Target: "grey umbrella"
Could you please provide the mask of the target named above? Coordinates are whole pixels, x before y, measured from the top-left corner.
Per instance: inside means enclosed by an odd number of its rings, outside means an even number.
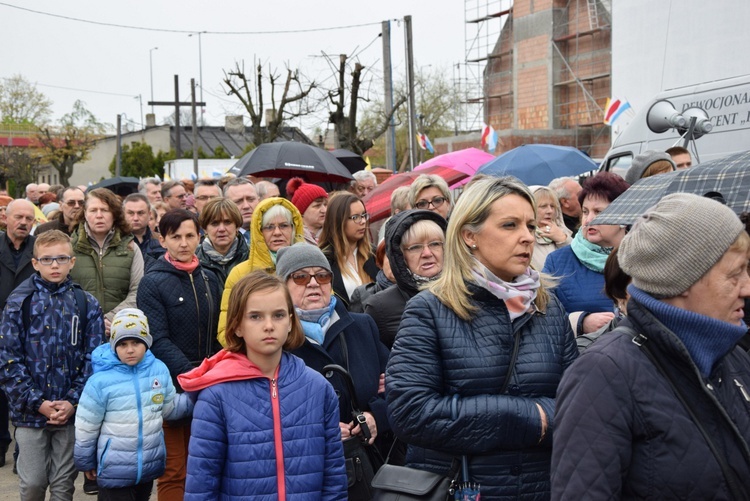
[[[614,201],[594,220],[592,224],[632,225],[646,210],[653,206],[664,196],[671,193],[684,192],[721,199],[738,214],[750,210],[750,151],[742,152],[686,169],[641,179],[634,184]]]

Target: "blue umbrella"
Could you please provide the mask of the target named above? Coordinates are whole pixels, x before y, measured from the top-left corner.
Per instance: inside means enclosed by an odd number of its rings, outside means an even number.
[[[575,176],[598,168],[597,164],[579,150],[571,147],[546,144],[531,144],[518,147],[506,152],[485,164],[478,169],[477,173],[499,177],[504,176],[514,176],[528,185],[546,185],[555,178],[567,176]]]

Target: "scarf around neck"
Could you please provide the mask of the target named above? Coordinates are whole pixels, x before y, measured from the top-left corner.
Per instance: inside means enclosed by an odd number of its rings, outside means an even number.
[[[513,282],[506,282],[496,276],[476,259],[472,273],[477,284],[505,303],[512,321],[528,312],[532,313],[537,310],[534,301],[537,295],[537,290],[540,286],[540,276],[538,272],[529,267],[524,274],[517,276]]]
[[[230,262],[234,259],[239,244],[239,240],[236,236],[229,249],[225,255],[223,255],[216,250],[207,236],[201,245],[203,251],[210,260],[219,264],[224,265]]]
[[[185,263],[178,261],[174,260],[167,251],[164,255],[165,260],[172,265],[177,269],[191,274],[194,270],[198,267],[199,263],[197,256],[193,255],[190,263]]]
[[[330,304],[326,307],[308,310],[303,310],[295,308],[297,314],[304,332],[305,336],[316,342],[317,344],[322,345],[325,335],[325,333],[329,326],[337,301],[335,296],[331,296]]]
[[[571,250],[583,265],[589,269],[598,273],[603,273],[604,267],[607,259],[613,248],[606,248],[590,242],[584,238],[580,230],[575,236],[571,244]]]

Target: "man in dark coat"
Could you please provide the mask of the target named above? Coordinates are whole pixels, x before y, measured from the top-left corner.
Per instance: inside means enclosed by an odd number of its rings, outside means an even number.
[[[80,220],[84,205],[85,195],[81,189],[77,187],[68,187],[63,191],[62,198],[60,202],[60,211],[54,218],[38,226],[34,234],[38,235],[54,229],[59,230],[70,236],[75,224]]]
[[[7,208],[7,229],[5,233],[0,233],[0,308],[4,309],[8,297],[15,288],[33,274],[34,270],[31,260],[33,256],[34,236],[30,235],[35,219],[34,205],[29,201],[21,199],[10,203]],[[0,467],[5,465],[5,454],[11,441],[8,429],[8,401],[5,393],[0,391]]]
[[[620,268],[632,277],[626,319],[613,331],[598,338],[565,373],[558,390],[552,463],[552,499],[750,499],[750,358],[736,343],[748,332],[743,320],[744,299],[750,297],[748,269],[750,237],[733,211],[719,202],[695,195],[680,193],[666,196],[640,218],[618,248]]]

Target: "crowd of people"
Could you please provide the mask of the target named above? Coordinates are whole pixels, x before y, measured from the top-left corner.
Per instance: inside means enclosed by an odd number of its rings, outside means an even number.
[[[596,217],[641,178],[691,166],[683,151],[645,152],[635,157],[625,179],[603,171],[585,179],[561,178],[530,188],[514,178],[476,177],[460,190],[452,190],[441,177],[424,175],[391,194],[391,217],[379,228],[371,222],[364,199],[378,184],[370,170],[357,173],[350,185],[334,192],[296,177],[284,184],[241,178],[189,182],[142,179],[138,191],[121,198],[105,188],[26,186],[25,198],[15,200],[0,193],[0,386],[0,467],[15,436],[14,466],[22,500],[71,499],[78,471],[85,475],[84,491],[105,500],[149,500],[155,482],[159,500],[258,499],[368,499],[355,489],[363,474],[348,452],[356,442],[394,463],[444,475],[459,470],[485,499],[750,499],[750,340],[745,322],[745,300],[750,297],[750,241],[744,221],[715,198],[682,193],[666,196],[631,225],[595,225]]]

